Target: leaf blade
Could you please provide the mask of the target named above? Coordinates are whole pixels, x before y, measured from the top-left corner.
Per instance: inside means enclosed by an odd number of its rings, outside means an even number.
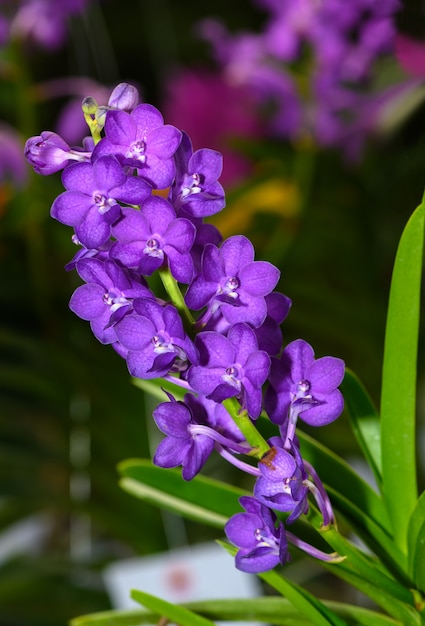
[[[407,549],[407,527],[417,499],[416,457],[415,442],[416,366],[420,308],[420,290],[424,236],[425,206],[424,200],[411,216],[402,234],[396,256],[391,284],[385,338],[381,400],[381,439],[383,486],[384,497],[392,525],[395,540],[405,553]]]

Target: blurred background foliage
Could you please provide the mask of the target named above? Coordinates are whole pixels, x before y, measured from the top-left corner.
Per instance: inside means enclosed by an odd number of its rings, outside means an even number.
[[[170,534],[170,526],[159,512],[119,491],[115,467],[123,458],[149,456],[154,437],[149,424],[149,400],[131,384],[124,362],[110,349],[97,343],[85,322],[74,317],[67,305],[72,291],[79,283],[77,276],[62,269],[76,251],[65,228],[49,218],[50,205],[61,189],[59,174],[43,179],[27,167],[17,180],[7,169],[9,156],[0,143],[0,577],[0,626],[63,626],[72,616],[109,607],[100,574],[105,564],[119,558],[159,551],[188,539],[195,541],[208,537],[208,530],[186,524],[183,534]],[[220,138],[217,133],[235,102],[225,98],[213,103],[213,117],[199,117],[195,147],[227,148],[244,159],[245,174],[227,181],[227,209],[213,219],[225,236],[244,233],[254,241],[258,258],[265,258],[282,268],[281,290],[293,300],[293,308],[283,327],[285,343],[301,336],[315,347],[317,355],[331,354],[342,358],[363,380],[376,402],[379,398],[380,376],[386,304],[395,248],[403,226],[421,198],[425,177],[425,103],[420,100],[379,140],[371,140],[359,161],[350,164],[338,151],[253,137],[239,129],[237,136]],[[126,81],[139,85],[143,99],[166,111],[166,120],[193,133],[176,118],[180,96],[170,86],[178,73],[185,69],[208,74],[215,71],[208,46],[197,36],[199,19],[216,15],[232,30],[260,28],[265,16],[246,0],[217,0],[173,2],[169,0],[91,0],[83,15],[73,15],[68,22],[68,37],[61,47],[51,52],[26,39],[13,39],[0,50],[0,118],[19,132],[22,148],[27,137],[54,128],[71,95],[79,102],[84,95],[107,94],[116,83]],[[397,19],[400,32],[424,40],[425,12],[422,2],[405,1]],[[349,458],[356,452],[345,418],[322,433],[323,440]],[[211,462],[209,471],[217,477],[223,471],[219,463]],[[398,73],[394,60],[381,71]],[[190,84],[181,102],[190,102],[192,95]]]

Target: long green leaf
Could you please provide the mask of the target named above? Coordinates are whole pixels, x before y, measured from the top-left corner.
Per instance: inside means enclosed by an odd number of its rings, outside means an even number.
[[[180,470],[165,469],[156,467],[149,460],[131,459],[121,463],[118,468],[122,477],[120,484],[122,488],[133,495],[153,504],[160,506],[194,520],[220,528],[224,526],[229,517],[241,510],[237,499],[247,493],[225,483],[201,476],[197,476],[188,483],[182,479]]]
[[[405,556],[387,533],[368,516],[367,512],[357,508],[354,504],[341,494],[334,491],[331,487],[325,486],[332,500],[336,513],[341,513],[348,524],[363,541],[379,558],[385,567],[395,576],[409,586],[412,586],[412,580],[409,580],[403,567],[406,563]]]
[[[419,498],[410,520],[408,530],[408,556],[409,572],[415,581],[419,589],[425,592],[425,490]]]
[[[312,626],[313,622],[308,618],[304,616],[285,598],[273,596],[266,597],[235,599],[217,599],[185,603],[183,606],[211,620],[248,622],[253,620],[266,623],[272,623],[276,626]],[[158,614],[143,610],[136,609],[123,611],[107,611],[82,616],[71,620],[70,626],[139,626],[143,624],[152,624],[158,621]],[[400,622],[382,614],[364,608],[342,603],[325,601],[324,604],[342,618],[351,626],[404,626]]]
[[[382,483],[381,439],[380,428],[380,419],[371,399],[358,377],[354,373],[347,369],[341,387],[350,418],[353,431],[378,485],[381,489]]]
[[[420,295],[424,234],[425,205],[424,200],[412,215],[403,232],[397,252],[392,278],[386,328],[381,399],[381,432],[382,454],[383,493],[391,521],[395,540],[403,551],[407,552],[407,527],[417,499],[416,455],[415,442],[415,416],[417,351],[420,309]]]
[[[101,612],[80,616],[71,620],[68,626],[139,626],[142,624],[156,624],[160,616],[156,613],[139,609],[134,610],[126,610],[122,611],[114,610]]]
[[[156,612],[160,615],[174,621],[177,624],[181,626],[215,626],[213,622],[197,614],[182,606],[173,604],[147,593],[136,590],[131,591],[131,597],[136,601],[152,611]]]
[[[300,441],[301,449],[304,458],[312,463],[323,482],[348,499],[358,508],[364,512],[388,533],[391,529],[388,514],[381,498],[346,462],[333,452],[302,431],[298,431],[298,437]]]

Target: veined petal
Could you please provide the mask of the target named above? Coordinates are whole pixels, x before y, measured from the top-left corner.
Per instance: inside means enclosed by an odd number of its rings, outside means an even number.
[[[196,173],[202,173],[204,180],[203,187],[207,186],[216,181],[221,175],[223,167],[223,158],[221,152],[206,148],[195,151],[189,160],[188,167],[188,174],[192,175]]]
[[[111,230],[110,225],[104,220],[102,215],[94,208],[89,211],[81,222],[75,226],[75,231],[79,240],[86,248],[91,249],[97,248],[104,244],[109,239]]]
[[[112,190],[113,196],[118,200],[127,204],[136,205],[141,205],[148,197],[149,199],[152,190],[151,185],[141,178],[133,176],[129,176],[120,186],[116,187]]]
[[[170,159],[176,151],[181,141],[181,131],[171,125],[165,125],[154,129],[149,133],[148,142],[149,147],[148,148],[158,159],[165,160]]]
[[[344,400],[341,392],[337,389],[330,393],[325,395],[315,394],[315,398],[321,403],[301,412],[299,417],[308,424],[314,426],[320,426],[328,424],[332,422],[340,416],[344,407]]]
[[[172,401],[170,402],[161,403],[153,412],[153,417],[157,426],[164,434],[181,439],[189,437],[188,428],[191,421],[191,414],[189,409],[181,402]]]
[[[93,163],[93,169],[95,184],[92,188],[91,193],[97,189],[102,190],[110,190],[123,184],[127,177],[122,167],[115,156],[103,156]]]
[[[105,133],[108,141],[114,144],[127,147],[134,141],[136,140],[136,133],[137,127],[135,122],[132,118],[130,114],[123,111],[117,111],[113,110],[107,112],[105,127]],[[103,140],[96,145],[100,146]]]
[[[121,321],[116,324],[115,329],[118,339],[123,346],[129,350],[138,351],[143,351],[149,346],[152,338],[155,334],[155,329],[151,321],[147,318],[134,314],[126,315]]]
[[[244,289],[249,295],[257,297],[265,296],[271,292],[275,287],[280,277],[280,272],[275,266],[268,262],[264,261],[257,261],[248,264],[241,268],[239,275],[239,277]]]
[[[208,282],[204,279],[203,275],[199,274],[190,284],[185,295],[185,301],[188,307],[193,310],[198,310],[206,306],[213,297],[216,291],[216,283]]]
[[[198,334],[195,340],[195,344],[199,350],[200,358],[200,362],[209,367],[220,367],[224,368],[234,364],[235,362],[236,350],[234,345],[225,337],[214,331],[205,331]]]
[[[337,387],[340,385],[344,377],[345,369],[344,361],[335,357],[328,356],[317,359],[307,370],[305,378],[308,379],[312,386],[313,393],[317,392],[325,394],[332,392]]]
[[[244,236],[235,235],[224,241],[220,249],[220,252],[224,263],[225,273],[226,276],[237,276],[241,268],[254,260],[254,248],[252,242]]]
[[[103,301],[104,288],[102,286],[94,284],[85,284],[78,287],[71,297],[69,305],[70,309],[78,316],[82,319],[87,320],[91,320],[104,314],[106,306]]]
[[[292,380],[296,383],[304,380],[306,371],[314,361],[314,352],[312,347],[305,341],[301,339],[297,339],[286,346],[284,353],[291,363]]]
[[[173,468],[181,465],[191,446],[191,441],[188,437],[186,441],[179,441],[179,445],[176,447],[176,440],[172,437],[167,437],[159,443],[152,462],[159,467],[168,468]]]
[[[144,102],[136,107],[131,114],[132,120],[136,126],[137,130],[137,134],[140,138],[145,133],[149,132],[156,128],[164,126],[164,120],[162,115],[158,109],[152,105]]]
[[[65,191],[56,198],[51,208],[50,215],[62,223],[69,226],[76,226],[84,219],[94,204],[92,198],[79,191]]]
[[[62,174],[62,182],[66,190],[71,191],[76,191],[91,196],[96,186],[94,173],[92,164],[87,162],[88,163],[74,163],[65,168]]]
[[[258,346],[254,331],[246,324],[240,323],[232,325],[227,334],[227,337],[230,342],[235,348],[235,361],[241,364],[245,364],[249,357],[252,353],[258,351]]]
[[[189,252],[193,245],[196,234],[196,228],[189,220],[182,218],[177,218],[170,223],[165,234],[167,244],[175,248],[179,253],[184,254]]]

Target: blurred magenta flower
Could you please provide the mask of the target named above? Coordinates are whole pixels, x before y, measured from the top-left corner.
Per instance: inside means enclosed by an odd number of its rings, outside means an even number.
[[[425,44],[421,41],[419,41],[402,34],[397,34],[395,42],[395,50],[396,56],[400,64],[406,72],[412,76],[419,77],[425,77]]]
[[[224,186],[236,183],[252,172],[252,167],[248,159],[231,144],[239,138],[256,138],[264,135],[264,127],[255,108],[255,103],[249,87],[232,85],[218,73],[202,70],[182,70],[169,78],[163,109],[168,122],[182,129],[191,137],[194,151],[207,146],[222,153],[224,166],[220,181]],[[218,107],[218,103],[226,105]]]

